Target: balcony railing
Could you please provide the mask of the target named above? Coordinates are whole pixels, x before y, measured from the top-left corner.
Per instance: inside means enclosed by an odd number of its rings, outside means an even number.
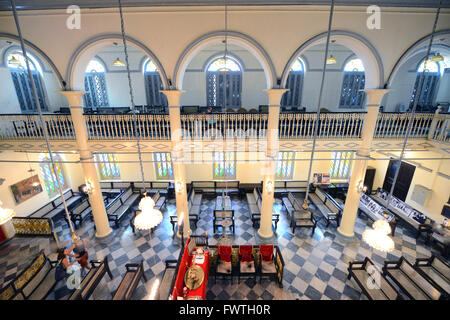
[[[132,114],[112,115],[94,115],[90,114],[85,116],[85,118],[89,139],[95,140],[104,139],[121,139],[125,140],[134,139],[135,135],[134,119]],[[170,134],[169,115],[137,114],[136,117],[137,118],[136,129],[142,139],[157,140],[170,140]]]
[[[403,137],[406,135],[411,116],[411,113],[379,113],[374,135],[375,138],[398,138]],[[415,113],[409,137],[427,137],[435,114],[433,113]]]
[[[268,114],[248,113],[219,113],[217,114],[197,114],[181,115],[181,121],[182,135],[184,139],[201,139],[223,137],[250,138],[267,137]],[[108,139],[117,139],[126,140],[135,139],[135,130],[133,114],[84,114],[89,139],[93,140]],[[365,113],[322,113],[318,122],[318,139],[356,139],[361,137],[365,117]],[[41,122],[38,115],[0,115],[0,139],[44,139]],[[417,113],[413,120],[410,137],[424,138],[428,137],[436,141],[450,142],[449,135],[450,114]],[[317,117],[315,113],[279,113],[279,139],[313,139]],[[171,136],[169,116],[162,114],[137,114],[137,129],[142,139],[153,140],[170,140]],[[401,138],[405,136],[410,119],[410,114],[401,113],[379,113],[374,135],[375,138]],[[48,128],[48,134],[51,139],[75,139],[75,135],[71,115],[61,114],[47,114],[43,116]]]
[[[365,113],[322,113],[319,118],[317,134],[318,138],[359,138],[361,134]],[[284,139],[313,139],[316,124],[317,114],[315,113],[300,113],[296,114],[290,113],[280,113],[279,128],[279,138]]]
[[[43,139],[44,137],[43,127],[38,115],[0,115],[0,139]],[[47,130],[48,134],[51,139],[75,139],[75,135],[72,120],[70,115],[43,115],[43,119],[47,126]]]
[[[183,132],[183,138],[189,138],[196,139],[218,137],[254,138],[266,136],[267,132],[267,128],[268,114],[247,113],[244,114],[240,113],[220,113],[217,114],[181,115],[181,125]]]

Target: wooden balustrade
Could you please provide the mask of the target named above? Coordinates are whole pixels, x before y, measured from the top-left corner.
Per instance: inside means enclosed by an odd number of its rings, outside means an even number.
[[[0,139],[43,139],[44,137],[43,126],[38,115],[0,115]],[[43,115],[43,119],[47,126],[48,135],[50,139],[75,139],[75,135],[72,120],[70,115]]]
[[[375,138],[400,138],[406,135],[411,116],[411,113],[379,113],[374,135]],[[415,113],[409,137],[427,137],[429,132],[430,127],[434,117],[434,113]]]
[[[244,113],[219,113],[215,114],[197,114],[181,115],[182,139],[199,139],[224,137],[242,138],[259,138],[267,136],[268,114]],[[133,114],[85,114],[85,118],[89,139],[95,140],[108,139],[119,139],[123,140],[136,139]],[[360,138],[365,117],[365,113],[322,113],[318,122],[318,139],[356,139]],[[43,132],[38,115],[0,115],[0,139],[44,139]],[[409,137],[428,138],[433,140],[449,142],[449,132],[450,114],[417,113],[414,117]],[[315,131],[317,113],[279,113],[279,139],[312,139]],[[170,129],[169,116],[161,114],[137,114],[137,129],[142,139],[157,140],[170,140]],[[405,113],[379,113],[374,138],[403,138],[407,132],[411,114]],[[75,135],[71,115],[43,115],[50,139],[75,139]]]
[[[359,138],[362,131],[362,126],[365,115],[364,113],[322,113],[319,118],[317,134],[318,138]],[[280,113],[279,128],[279,138],[284,139],[312,139],[314,135],[317,117],[317,113],[300,113],[296,114],[290,113]]]

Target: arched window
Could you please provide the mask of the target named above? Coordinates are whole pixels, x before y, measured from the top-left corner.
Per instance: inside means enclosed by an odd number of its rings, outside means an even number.
[[[156,177],[157,180],[173,180],[174,178],[173,168],[171,158],[171,156],[170,152],[165,152],[161,153],[153,153],[153,158],[155,167]]]
[[[364,92],[359,90],[364,89],[365,83],[365,78],[364,67],[360,59],[353,59],[348,61],[344,67],[344,77],[342,86],[340,99],[339,106],[341,108],[362,108],[364,100],[365,94]]]
[[[294,169],[294,164],[295,152],[291,152],[287,151],[285,152],[279,152],[278,156],[277,169],[275,179],[280,180],[293,179]]]
[[[242,70],[238,63],[230,57],[221,57],[214,60],[208,65],[206,73],[206,83],[207,87],[206,89],[207,95],[206,99],[208,106],[220,106],[223,108],[236,108],[241,106],[242,76]]]
[[[96,59],[92,59],[89,63],[85,71],[85,87],[86,93],[84,97],[85,106],[90,108],[95,107],[108,107],[109,105],[108,97],[107,92],[105,72],[105,68],[103,64]]]
[[[418,89],[421,75],[425,68],[422,88],[420,92],[420,96],[418,99],[416,111],[423,111],[428,110],[433,106],[433,102],[435,97],[440,77],[440,66],[438,62],[428,60],[430,61],[423,61],[417,69],[417,74],[416,79],[410,101],[410,107],[412,107],[414,103]]]
[[[30,83],[25,58],[20,50],[10,53],[7,57],[7,64],[10,71],[20,107],[22,112],[30,112],[37,111],[36,103],[33,95],[31,81]],[[36,89],[40,105],[45,112],[47,108],[42,78],[41,74],[42,70],[36,58],[29,53],[27,53],[29,60],[29,64]]]
[[[144,64],[144,73],[146,93],[147,101],[147,105],[151,107],[167,107],[167,99],[165,95],[159,91],[164,89],[164,87],[159,73],[155,64],[148,58]]]
[[[56,195],[59,191],[58,186],[58,182],[56,179],[55,173],[48,153],[41,153],[39,157],[39,163],[41,176],[44,182],[45,188],[49,196],[52,197]],[[60,156],[57,154],[53,154],[53,159],[54,157],[55,163],[56,171],[60,181],[63,190],[68,187],[63,170]]]
[[[105,180],[120,179],[120,172],[117,155],[112,153],[106,154],[95,154],[95,160],[96,160],[100,178],[101,180]]]
[[[302,90],[304,75],[304,64],[299,57],[293,64],[290,71],[287,79],[285,88],[290,89],[283,96],[281,103],[282,106],[301,106],[301,98]]]
[[[228,151],[226,152],[214,152],[214,159],[213,169],[214,167],[213,175],[213,179],[232,180],[236,179],[236,152],[232,151]]]
[[[342,179],[349,180],[352,172],[353,166],[353,160],[356,152],[333,152],[329,170],[331,179]]]

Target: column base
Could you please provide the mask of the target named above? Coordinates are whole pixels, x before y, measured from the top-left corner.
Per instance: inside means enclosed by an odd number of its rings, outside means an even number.
[[[266,234],[261,231],[261,229],[259,229],[257,233],[257,235],[261,238],[266,240],[269,239],[273,238],[274,235],[272,231],[269,231],[271,232]]]
[[[101,241],[106,241],[110,240],[111,236],[112,236],[113,230],[111,227],[110,230],[106,235],[99,236],[97,231],[95,234],[96,239],[100,240]]]
[[[337,237],[340,242],[347,243],[359,243],[359,240],[354,233],[350,234],[342,233],[340,229],[338,227],[337,232]]]

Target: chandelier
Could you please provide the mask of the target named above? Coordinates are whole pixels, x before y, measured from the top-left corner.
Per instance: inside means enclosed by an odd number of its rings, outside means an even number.
[[[363,232],[362,237],[363,241],[375,249],[385,252],[391,252],[395,247],[394,241],[388,235],[391,231],[389,223],[385,220],[381,219],[376,221],[372,225],[373,229],[368,229]]]
[[[147,230],[151,229],[155,227],[161,223],[163,218],[162,213],[158,210],[154,208],[155,204],[154,200],[150,196],[145,195],[141,200],[139,204],[139,208],[141,211],[141,213],[136,215],[135,222],[134,220],[135,227],[141,230]]]

